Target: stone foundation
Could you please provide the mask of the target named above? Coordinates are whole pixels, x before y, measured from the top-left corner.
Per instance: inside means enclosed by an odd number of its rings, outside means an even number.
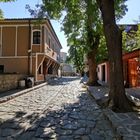
[[[18,85],[19,80],[23,79],[25,76],[26,75],[16,74],[0,74],[0,92],[9,91],[7,90],[15,89],[19,86]]]

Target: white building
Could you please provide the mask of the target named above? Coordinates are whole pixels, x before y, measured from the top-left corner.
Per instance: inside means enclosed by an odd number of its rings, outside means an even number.
[[[67,54],[66,52],[60,52],[60,54],[61,62],[64,63],[66,62]]]

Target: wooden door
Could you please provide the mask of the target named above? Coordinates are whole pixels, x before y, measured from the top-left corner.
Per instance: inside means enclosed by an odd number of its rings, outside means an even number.
[[[135,59],[129,59],[128,64],[129,77],[128,75],[129,79],[129,83],[130,87],[137,87],[140,83],[138,75],[138,69],[137,71],[138,67],[138,61]]]

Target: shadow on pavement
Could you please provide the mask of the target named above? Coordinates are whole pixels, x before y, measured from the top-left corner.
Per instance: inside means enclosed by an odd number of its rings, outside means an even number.
[[[87,94],[87,92],[83,89],[79,89],[79,90],[75,92],[79,92],[79,96],[78,97],[76,96],[74,101],[70,102],[68,102],[70,97],[65,94],[59,97],[61,97],[60,101],[58,100],[54,100],[54,102],[51,102],[40,112],[37,110],[30,112],[28,110],[24,111],[20,110],[18,111],[12,112],[14,115],[14,117],[10,117],[10,114],[7,114],[7,118],[11,119],[6,119],[6,114],[5,117],[5,121],[1,120],[0,121],[0,140],[48,140],[52,139],[61,140],[99,140],[114,139],[114,136],[117,140],[117,136],[113,134],[111,127],[107,123],[105,120],[99,107]],[[124,114],[120,114],[123,119],[124,120],[120,123],[124,123],[126,120],[127,122],[127,123],[126,127],[131,125],[132,122],[133,124],[133,120],[139,123],[140,123],[140,119],[137,114],[132,116],[133,118],[134,119],[130,121],[130,115]],[[64,77],[59,79],[58,83],[58,79],[54,79],[54,81],[50,84],[54,85],[57,84],[63,85],[64,83],[79,79],[78,77],[72,78],[66,78]],[[61,91],[63,92],[58,94],[62,94],[66,91]],[[61,99],[63,102],[60,103]],[[63,96],[65,96],[63,101]],[[127,120],[126,119],[128,116]],[[135,128],[138,129],[140,128]]]
[[[57,104],[53,106],[50,104],[47,110],[43,111],[42,113],[32,112],[23,112],[21,111],[15,112],[15,117],[5,121],[6,122],[1,122],[0,127],[0,140],[7,140],[5,139],[14,140],[45,140],[54,139],[58,140],[85,139],[89,138],[94,139],[98,139],[102,140],[104,135],[100,133],[95,129],[96,123],[95,123],[99,117],[101,113],[98,107],[95,103],[92,107],[90,103],[89,104],[90,99],[86,92],[82,91],[78,91],[81,93],[76,102],[72,103],[64,103],[60,108]],[[87,102],[86,104],[84,103]]]

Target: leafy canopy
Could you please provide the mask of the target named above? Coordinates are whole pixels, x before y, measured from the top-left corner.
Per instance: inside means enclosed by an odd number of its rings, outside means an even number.
[[[97,5],[96,0],[42,0],[43,4],[39,5],[36,5],[36,9],[31,9],[30,6],[25,7],[28,9],[32,16],[37,17],[46,17],[50,19],[54,19],[58,20],[62,18],[62,30],[64,30],[65,34],[68,39],[68,46],[70,47],[69,54],[71,55],[68,59],[73,58],[74,52],[78,51],[75,55],[80,57],[81,53],[77,53],[80,52],[82,49],[85,54],[91,50],[96,39],[96,36],[99,35],[101,36],[99,50],[98,48],[98,53],[100,53],[101,54],[97,56],[97,60],[105,59],[105,57],[107,57],[105,40],[103,34],[101,15]],[[118,20],[124,15],[127,10],[127,8],[125,4],[126,0],[115,0],[115,9],[116,19]],[[80,47],[79,49],[77,48]]]

